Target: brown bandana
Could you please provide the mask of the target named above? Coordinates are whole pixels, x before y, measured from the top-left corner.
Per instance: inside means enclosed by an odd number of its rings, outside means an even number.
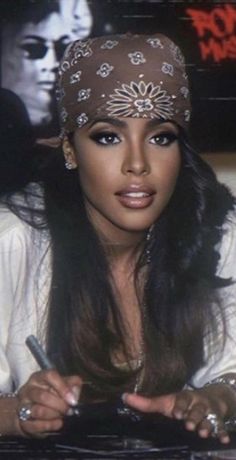
[[[162,34],[148,35],[135,35],[127,34],[121,35],[106,36],[75,41],[67,47],[59,69],[57,95],[59,107],[62,134],[73,132],[76,128],[80,128],[88,122],[100,118],[115,117],[156,118],[162,120],[172,120],[187,129],[191,111],[187,76],[185,70],[184,58],[179,48],[168,38]]]

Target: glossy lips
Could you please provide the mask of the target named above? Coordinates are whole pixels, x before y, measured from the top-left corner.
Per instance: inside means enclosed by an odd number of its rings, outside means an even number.
[[[151,188],[143,186],[131,185],[124,189],[119,191],[114,195],[118,196],[118,198],[121,204],[126,207],[128,208],[135,209],[142,209],[147,207],[151,205],[154,199],[154,196],[155,192]]]

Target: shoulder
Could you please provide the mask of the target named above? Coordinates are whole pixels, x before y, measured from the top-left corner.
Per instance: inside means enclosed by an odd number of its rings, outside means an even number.
[[[49,239],[49,231],[42,225],[44,221],[44,197],[42,188],[37,184],[29,184],[24,191],[14,194],[10,199],[10,207],[3,200],[0,204],[0,245],[1,249],[7,246],[11,249],[15,249],[30,245],[33,246],[38,246],[37,242],[41,242]]]
[[[9,241],[13,242],[13,239],[25,238],[26,240],[29,233],[29,225],[23,221],[4,205],[0,205],[0,241],[1,247],[5,242]]]
[[[234,210],[229,212],[226,217],[226,218],[222,227],[222,236],[221,240],[216,249],[219,253],[220,257],[217,269],[217,275],[225,278],[230,277],[236,278],[236,207]]]

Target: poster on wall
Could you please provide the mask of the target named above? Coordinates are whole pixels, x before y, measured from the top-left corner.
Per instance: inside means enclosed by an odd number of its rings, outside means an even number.
[[[236,148],[236,1],[182,1],[138,0],[0,0],[2,16],[1,21],[1,86],[16,93],[26,106],[30,120],[39,136],[52,135],[58,133],[58,124],[55,107],[55,80],[59,61],[67,45],[71,40],[105,34],[133,32],[153,33],[157,32],[166,33],[179,44],[185,53],[193,96],[192,100],[193,112],[191,125],[192,133],[198,148],[203,152],[232,151]]]

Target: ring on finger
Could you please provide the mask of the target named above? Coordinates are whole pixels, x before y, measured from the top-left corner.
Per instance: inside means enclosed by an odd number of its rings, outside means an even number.
[[[32,405],[30,404],[26,404],[28,405],[23,405],[18,411],[18,417],[20,421],[27,421],[31,419],[32,415]]]
[[[206,420],[210,423],[211,427],[211,431],[213,436],[217,436],[219,432],[220,425],[220,421],[216,413],[210,412],[204,418],[204,420]]]

